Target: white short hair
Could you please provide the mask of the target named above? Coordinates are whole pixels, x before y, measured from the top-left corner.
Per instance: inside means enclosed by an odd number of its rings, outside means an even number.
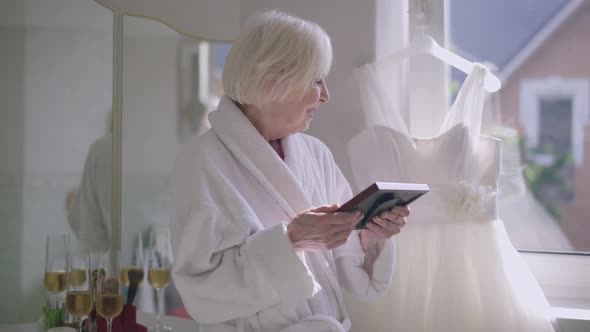
[[[332,60],[332,51],[329,35],[317,24],[276,10],[272,10],[254,16],[249,19],[240,35],[234,42],[229,52],[224,66],[222,79],[224,91],[229,98],[242,105],[261,105],[267,103],[299,98],[309,91],[314,81],[322,79],[328,74]]]

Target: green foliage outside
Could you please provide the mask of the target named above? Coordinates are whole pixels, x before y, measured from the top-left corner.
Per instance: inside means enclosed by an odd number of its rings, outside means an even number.
[[[547,145],[536,149],[527,149],[523,138],[521,138],[519,143],[522,157],[526,162],[524,170],[524,175],[525,181],[529,189],[537,200],[541,203],[549,214],[559,221],[563,219],[563,213],[559,206],[560,201],[555,196],[555,192],[559,192],[561,197],[573,197],[573,187],[568,182],[565,175],[567,168],[572,167],[573,161],[571,151],[564,152],[558,151],[551,145]],[[550,155],[552,159],[549,165],[541,165],[533,158],[531,158],[531,154],[537,154]]]

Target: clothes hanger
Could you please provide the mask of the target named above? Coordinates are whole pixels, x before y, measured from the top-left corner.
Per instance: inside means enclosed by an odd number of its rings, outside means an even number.
[[[471,73],[475,65],[474,63],[442,47],[430,36],[424,33],[421,33],[414,37],[409,47],[412,54],[428,54],[458,69],[467,74]],[[484,89],[489,92],[495,92],[499,90],[501,86],[501,82],[498,77],[488,70],[484,79]]]
[[[421,7],[416,15],[416,19],[419,23],[421,28],[421,32],[416,34],[411,41],[408,47],[396,52],[379,62],[388,62],[396,58],[422,54],[427,54],[432,56],[451,66],[456,68],[469,75],[476,64],[456,54],[441,46],[430,36],[424,32],[425,18],[426,18],[425,9],[425,1],[421,1]],[[489,92],[495,92],[499,90],[501,86],[501,82],[499,78],[487,69],[484,81],[484,89]]]

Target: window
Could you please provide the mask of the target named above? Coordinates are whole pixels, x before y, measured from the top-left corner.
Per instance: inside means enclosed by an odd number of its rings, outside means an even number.
[[[540,147],[547,146],[557,153],[560,152],[571,153],[571,136],[570,136],[572,125],[572,100],[569,98],[560,98],[556,99],[543,99],[539,100],[540,119]]]
[[[590,5],[583,1],[568,0],[530,3],[526,1],[482,1],[451,0],[449,14],[451,48],[470,60],[488,64],[503,81],[503,89],[489,96],[485,117],[484,132],[503,140],[504,150],[499,200],[501,215],[513,244],[520,250],[574,252],[590,252],[590,223],[585,222],[584,214],[590,207],[590,191],[584,190],[584,180],[590,178],[590,160],[583,154],[590,146],[588,120],[590,70],[583,63],[590,46],[579,42],[590,29]],[[452,86],[460,86],[463,76],[452,72]]]
[[[543,99],[539,100],[539,118],[540,122],[539,135],[539,143],[536,156],[541,157],[546,157],[544,164],[537,159],[526,160],[528,164],[537,163],[545,173],[548,179],[547,184],[540,188],[539,200],[546,200],[550,202],[571,202],[573,198],[574,176],[574,168],[571,162],[572,146],[571,138],[572,118],[572,103],[571,99]],[[560,218],[561,214],[554,216]]]
[[[585,153],[590,150],[590,97],[590,68],[585,64],[590,47],[586,37],[590,31],[590,2],[577,0],[533,1],[446,0],[446,10],[436,9],[429,14],[444,17],[438,30],[449,26],[447,47],[466,58],[486,64],[502,79],[502,90],[488,96],[484,118],[484,132],[502,139],[504,149],[499,201],[501,215],[510,238],[529,265],[552,305],[585,309],[590,309],[590,224],[586,215],[590,208],[590,190],[586,189],[590,180],[590,159]],[[461,86],[464,75],[452,70],[450,88]]]

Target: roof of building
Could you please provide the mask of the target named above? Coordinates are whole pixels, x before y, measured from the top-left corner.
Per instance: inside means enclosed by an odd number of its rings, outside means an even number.
[[[492,1],[482,0],[450,0],[450,26],[451,30],[450,35],[454,49],[470,60],[484,61],[493,63],[501,72],[520,51],[526,47],[529,43],[571,0],[496,0]]]

